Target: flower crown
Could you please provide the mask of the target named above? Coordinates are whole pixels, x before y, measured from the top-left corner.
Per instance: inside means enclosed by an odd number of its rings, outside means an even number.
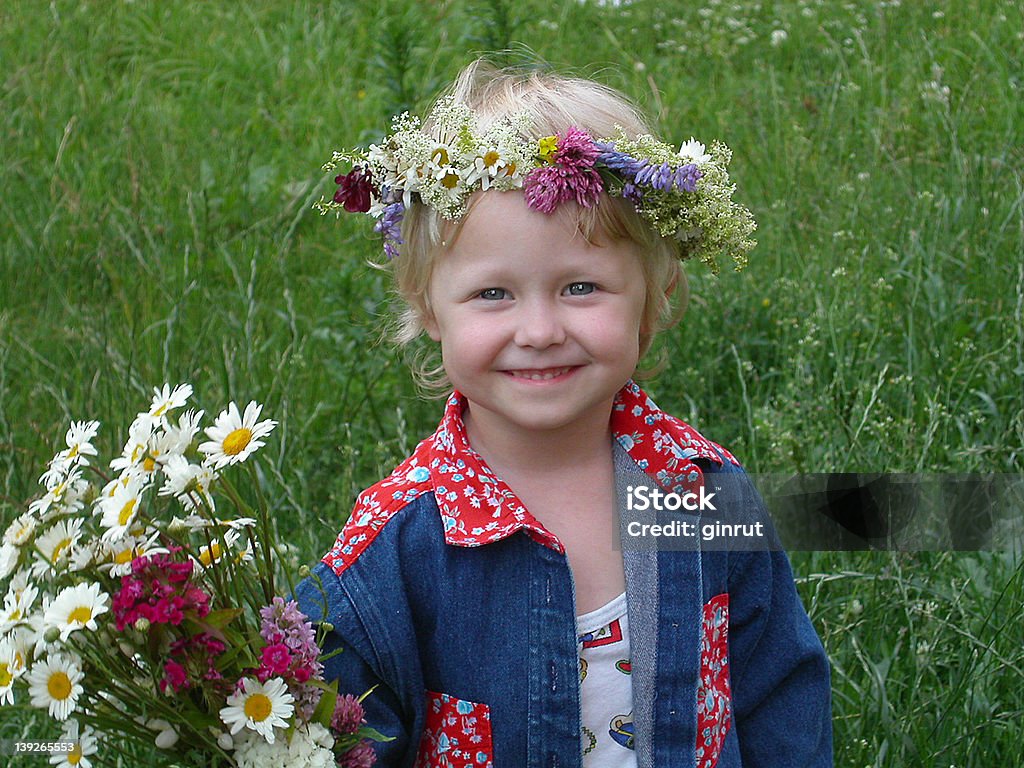
[[[428,120],[446,140],[440,141],[425,133],[418,118],[405,113],[393,118],[393,132],[379,145],[371,145],[368,151],[335,152],[323,169],[333,174],[344,164],[352,169],[335,177],[338,188],[331,200],[322,199],[314,206],[322,213],[342,211],[368,213],[377,220],[374,230],[382,235],[387,258],[396,258],[401,242],[400,222],[415,198],[449,221],[465,215],[469,196],[477,190],[523,190],[529,208],[548,214],[568,200],[588,208],[596,205],[603,193],[628,199],[661,236],[678,240],[680,260],[697,258],[718,274],[717,256],[731,257],[738,271],[747,264],[747,253],[756,243],[748,238],[757,227],[749,210],[731,199],[734,188],[726,170],[732,154],[726,145],[715,141],[709,149],[691,137],[679,150],[646,134],[630,138],[621,130],[612,138],[596,139],[577,127],[537,140],[524,139],[529,117],[524,114],[500,119],[481,132],[476,116],[468,107],[449,98],[437,103]]]

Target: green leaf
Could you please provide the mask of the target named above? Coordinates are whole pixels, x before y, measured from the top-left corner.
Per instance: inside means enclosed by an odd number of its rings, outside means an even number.
[[[396,737],[389,737],[385,736],[375,729],[368,726],[363,726],[358,731],[359,735],[364,738],[379,742],[386,742],[394,740]]]
[[[336,679],[324,687],[324,692],[313,713],[311,721],[319,723],[326,728],[330,728],[331,721],[336,707],[338,695],[338,680]]]

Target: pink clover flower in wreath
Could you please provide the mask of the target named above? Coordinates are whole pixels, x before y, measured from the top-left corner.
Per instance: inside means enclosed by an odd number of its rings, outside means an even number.
[[[556,148],[551,157],[552,163],[535,169],[524,178],[524,195],[529,208],[547,214],[553,213],[559,205],[568,201],[574,201],[580,206],[589,208],[595,206],[604,190],[604,186],[600,175],[594,167],[600,152],[594,141],[587,133],[575,127],[570,127],[562,134],[558,135]]]

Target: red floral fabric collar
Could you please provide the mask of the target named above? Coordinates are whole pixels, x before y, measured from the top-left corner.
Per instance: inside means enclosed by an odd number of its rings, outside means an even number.
[[[360,494],[348,523],[324,561],[339,573],[352,563],[392,516],[421,494],[432,490],[438,506],[447,543],[459,546],[480,546],[495,542],[521,530],[535,540],[559,552],[565,551],[560,542],[531,515],[510,487],[493,472],[469,444],[462,416],[465,403],[462,395],[455,391],[448,399],[444,416],[435,434],[420,443],[412,454],[388,477]],[[737,463],[733,456],[680,420],[660,410],[635,382],[630,381],[616,394],[611,417],[612,436],[640,468],[668,492],[682,493],[699,488],[704,476],[696,460]]]

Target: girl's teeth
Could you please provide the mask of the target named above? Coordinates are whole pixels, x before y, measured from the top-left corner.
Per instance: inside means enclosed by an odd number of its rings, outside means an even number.
[[[524,378],[537,381],[542,380],[549,380],[557,377],[567,372],[570,368],[564,368],[551,371],[540,372],[528,371],[515,371],[514,375],[520,378]]]

